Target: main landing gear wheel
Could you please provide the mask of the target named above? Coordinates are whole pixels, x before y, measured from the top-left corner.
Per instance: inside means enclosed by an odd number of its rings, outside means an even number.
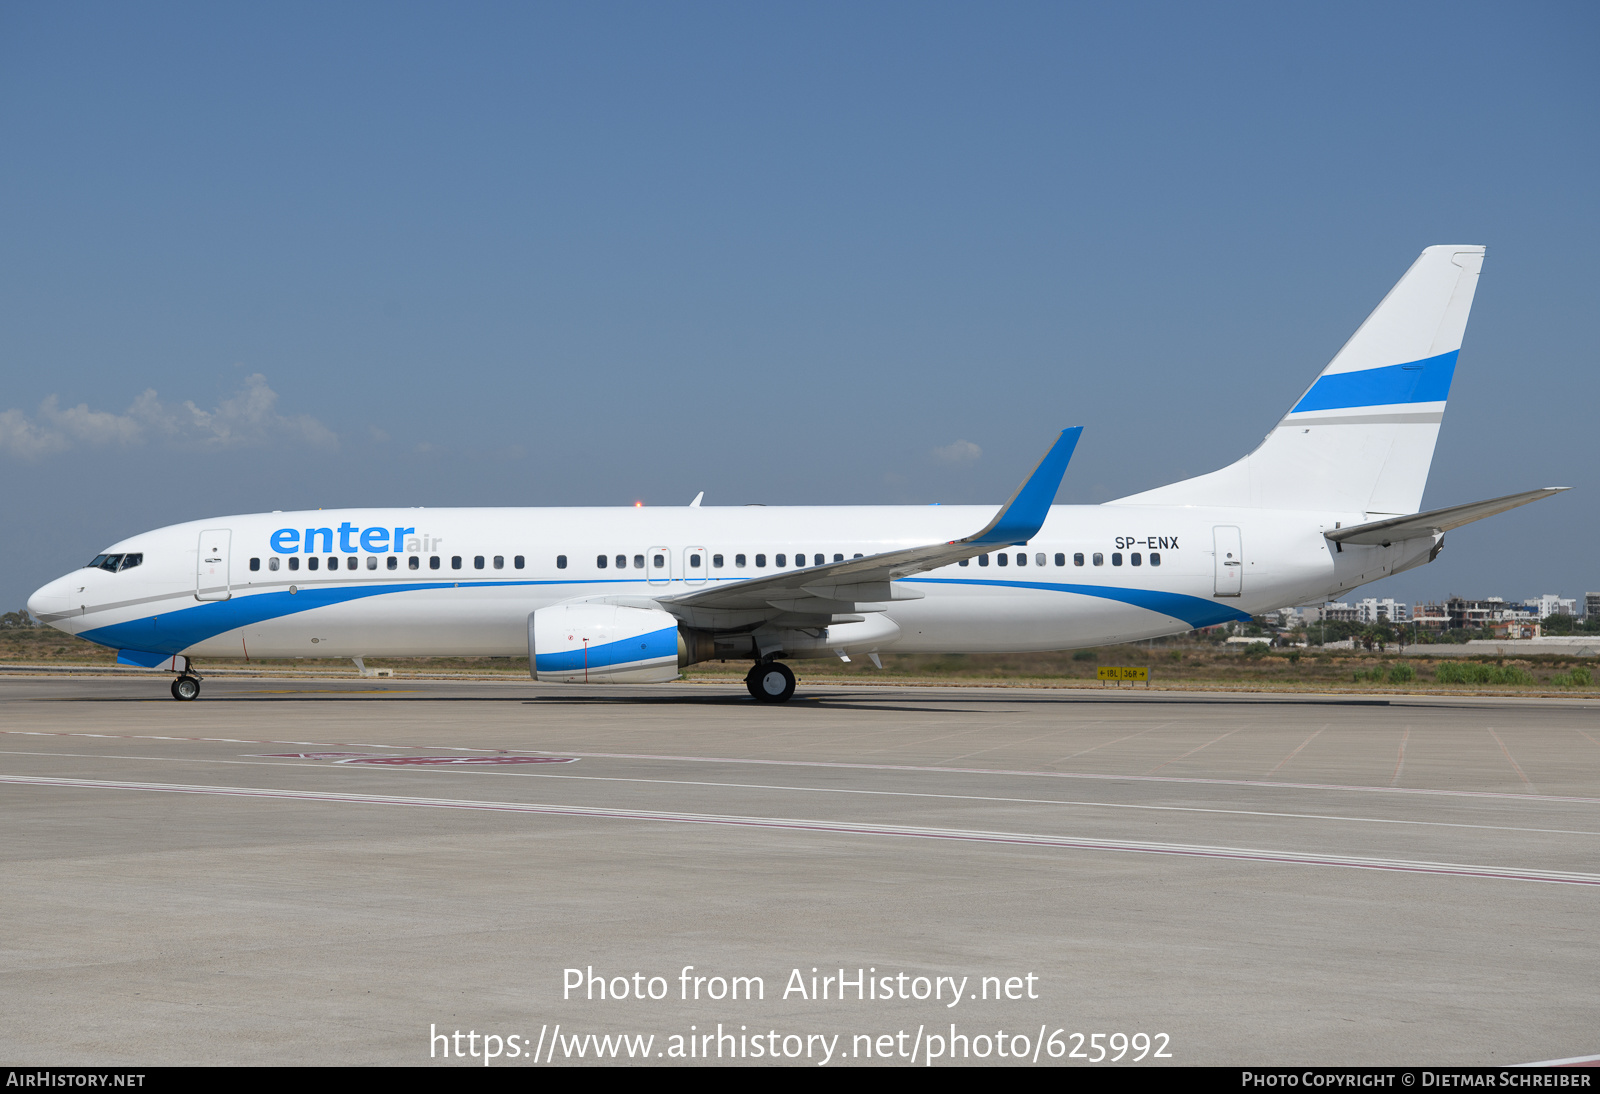
[[[757,664],[746,677],[747,689],[757,701],[769,703],[786,703],[794,694],[796,682],[793,672],[784,664],[774,661]]]
[[[171,685],[171,692],[174,699],[181,701],[192,701],[198,696],[200,689],[200,682],[195,677],[184,675],[176,678]]]

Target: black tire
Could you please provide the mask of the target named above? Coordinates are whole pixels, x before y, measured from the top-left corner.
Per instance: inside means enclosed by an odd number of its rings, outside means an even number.
[[[184,675],[175,679],[170,687],[173,698],[179,701],[192,701],[198,696],[200,689],[200,682],[193,677]]]
[[[784,664],[773,661],[757,664],[746,677],[747,688],[754,699],[760,702],[771,703],[785,703],[794,695],[796,681],[793,672]]]

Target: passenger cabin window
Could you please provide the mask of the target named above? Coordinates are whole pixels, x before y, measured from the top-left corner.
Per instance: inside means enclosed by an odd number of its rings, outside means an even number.
[[[712,556],[712,566],[715,568],[723,568],[724,564],[724,556],[720,554],[716,554]]]
[[[826,561],[826,556],[822,554],[815,554],[813,557],[813,565],[818,566],[824,565]]]
[[[520,570],[525,568],[525,557],[520,555],[513,557],[513,568]]]
[[[608,557],[605,555],[599,555],[596,559],[596,566],[600,569],[606,569],[608,565]]]
[[[765,568],[767,564],[767,555],[758,553],[755,557],[755,566],[758,568]]]
[[[260,570],[260,559],[254,557],[249,560],[249,570],[253,572]]]
[[[844,555],[841,553],[835,553],[833,557],[833,562],[842,562],[844,559]]]
[[[318,569],[320,565],[320,559],[316,556],[309,556],[306,561],[308,570],[314,571]]]
[[[367,556],[367,568],[370,570],[376,570],[378,567],[378,560],[376,556]]]
[[[288,560],[288,569],[291,571],[295,571],[299,569],[300,565],[300,559],[297,557],[290,557]]]
[[[748,562],[745,554],[735,554],[735,568],[744,568]]]
[[[633,555],[633,567],[637,569],[643,569],[645,565],[644,555],[640,554]]]
[[[786,560],[787,556],[781,553],[774,556],[774,565],[777,567],[782,568],[786,566]]]
[[[1019,552],[1016,556],[1016,564],[1019,566],[1027,566],[1027,554]]]
[[[1135,567],[1142,565],[1142,558],[1140,553],[1132,553],[1130,556],[1130,564]]]
[[[1046,565],[1046,555],[1043,553],[1036,553],[1035,562],[1037,566],[1042,567]],[[1064,564],[1064,557],[1058,556],[1058,565]]]
[[[617,569],[625,569],[627,565],[627,555],[620,554],[615,556],[615,565]],[[520,563],[520,555],[519,558],[518,568],[521,568]]]
[[[441,560],[440,556],[430,556],[429,563],[429,568],[434,570],[441,569]]]
[[[421,561],[419,556],[411,555],[408,559],[408,565],[409,569],[414,570],[420,569]],[[434,559],[435,563],[437,563],[437,558]]]
[[[1152,566],[1159,566],[1161,563],[1161,557],[1159,553],[1152,552],[1149,556],[1149,564]]]
[[[665,568],[665,559],[664,554],[653,554],[652,561],[653,568],[660,569]]]
[[[498,570],[504,568],[505,561],[504,556],[493,556],[493,567]]]
[[[989,564],[989,556],[986,554],[981,554],[977,557],[978,565],[981,567],[987,567]]]
[[[567,567],[567,556],[563,555],[558,555],[556,559],[556,568],[563,570]]]
[[[463,561],[461,556],[452,556],[451,561],[451,568],[455,570],[461,569]]]
[[[997,553],[995,557],[996,564],[999,566],[1005,566],[1009,565],[1009,556],[1004,553]]]
[[[481,570],[485,568],[485,556],[474,556],[474,560],[473,565],[475,569]]]
[[[268,560],[268,569],[271,571],[277,571],[280,567],[280,561],[278,557],[273,557]]]
[[[1102,553],[1097,552],[1092,555],[1092,562],[1095,567],[1104,565],[1104,557]]]
[[[691,568],[700,568],[701,564],[701,556],[697,553],[692,553],[689,557],[689,563]]]
[[[1083,553],[1079,552],[1073,554],[1073,561],[1074,565],[1080,567],[1085,564],[1085,557]],[[1058,559],[1062,556],[1058,555]]]
[[[958,564],[959,565],[964,567],[969,565],[970,559],[961,559]]]
[[[1115,567],[1119,567],[1123,565],[1123,555],[1119,552],[1113,552],[1111,558],[1112,565]]]
[[[391,555],[387,557],[386,568],[389,570],[398,570],[399,557]],[[416,567],[416,560],[413,555],[412,562],[412,568]]]

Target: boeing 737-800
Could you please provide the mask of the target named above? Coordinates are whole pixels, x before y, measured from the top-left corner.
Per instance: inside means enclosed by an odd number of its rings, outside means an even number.
[[[1099,505],[1057,506],[1052,503],[1082,429],[1066,429],[1004,506],[819,507],[633,508],[317,510],[213,518],[142,533],[110,546],[85,566],[37,590],[27,606],[43,622],[119,651],[119,663],[173,671],[173,696],[192,700],[200,689],[194,658],[527,656],[532,674],[543,682],[661,682],[697,661],[750,659],[749,690],[758,701],[784,702],[796,686],[784,659],[904,652],[1042,651],[1093,646],[1170,635],[1334,595],[1433,560],[1448,530],[1557,492],[1557,487],[1418,513],[1484,254],[1479,246],[1429,246],[1254,452],[1218,471]]]

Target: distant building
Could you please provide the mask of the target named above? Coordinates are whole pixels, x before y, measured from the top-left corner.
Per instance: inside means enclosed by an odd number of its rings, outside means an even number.
[[[1509,606],[1504,599],[1499,597],[1491,597],[1481,600],[1471,600],[1453,595],[1446,602],[1450,629],[1462,628],[1479,629],[1499,620]]]
[[[1321,620],[1331,622],[1358,622],[1359,611],[1355,606],[1342,602],[1329,602],[1324,604],[1321,610]]]
[[[1534,611],[1541,620],[1551,615],[1576,615],[1576,600],[1572,598],[1562,598],[1555,594],[1545,594],[1540,597],[1526,600],[1523,603],[1528,609]]]
[[[1392,599],[1365,598],[1357,606],[1357,621],[1365,625],[1376,625],[1382,623],[1404,623],[1409,621],[1407,606]]]
[[[1442,603],[1419,603],[1413,607],[1411,614],[1411,622],[1418,627],[1441,631],[1450,628],[1450,615],[1447,605]]]
[[[1585,615],[1591,619],[1600,617],[1600,592],[1591,592],[1585,592]]]

